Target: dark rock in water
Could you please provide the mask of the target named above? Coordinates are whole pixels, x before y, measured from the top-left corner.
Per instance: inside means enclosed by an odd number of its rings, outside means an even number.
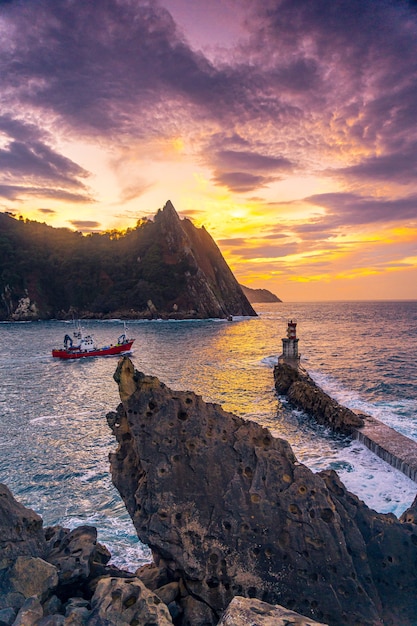
[[[318,386],[304,369],[297,364],[290,364],[280,360],[274,369],[275,388],[279,394],[286,395],[292,404],[314,416],[318,423],[328,425],[335,431],[351,435],[356,428],[363,426],[364,420],[358,415],[349,409],[341,405],[327,394]]]
[[[157,379],[137,372],[128,358],[122,358],[115,374],[123,404],[108,419],[119,445],[117,451],[110,455],[112,477],[130,513],[140,539],[152,548],[156,567],[166,570],[168,582],[177,581],[182,592],[176,600],[183,613],[181,624],[216,624],[234,596],[243,595],[280,605],[332,626],[414,624],[417,611],[417,534],[415,525],[400,523],[394,516],[376,513],[347,491],[333,471],[315,474],[298,462],[286,440],[274,438],[268,430],[224,411],[220,406],[206,403],[192,392],[172,391]]]

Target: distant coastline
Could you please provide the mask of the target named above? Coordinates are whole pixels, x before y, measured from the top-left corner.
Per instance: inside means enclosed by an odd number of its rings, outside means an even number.
[[[266,289],[256,289],[250,288],[240,284],[243,292],[251,304],[262,303],[279,303],[283,301],[276,295],[270,291]]]

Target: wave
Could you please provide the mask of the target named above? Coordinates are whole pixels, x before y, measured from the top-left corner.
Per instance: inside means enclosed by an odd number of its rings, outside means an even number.
[[[95,411],[91,410],[89,411],[85,411],[70,413],[63,414],[57,413],[46,415],[38,416],[29,420],[29,423],[34,423],[41,422],[47,420],[57,420],[65,418],[72,418],[84,415],[91,415],[95,413]]]

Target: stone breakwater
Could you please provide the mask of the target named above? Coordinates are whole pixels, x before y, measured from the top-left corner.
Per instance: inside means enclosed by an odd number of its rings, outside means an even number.
[[[292,404],[312,415],[318,423],[327,425],[337,432],[352,435],[356,429],[364,426],[364,416],[360,415],[341,405],[327,394],[318,386],[304,369],[300,366],[298,361],[280,359],[274,370],[275,387],[279,395],[286,395]]]
[[[314,417],[318,423],[327,425],[334,430],[351,436],[359,440],[378,456],[413,480],[417,481],[417,443],[384,424],[371,416],[363,413],[357,413],[341,405],[322,390],[301,366],[298,361],[292,361],[281,358],[274,369],[274,375],[275,387],[278,394],[287,396],[291,403]]]
[[[137,371],[126,356],[120,361],[115,375],[122,402],[115,413],[108,414],[108,422],[118,443],[117,451],[110,455],[112,478],[126,505],[141,541],[150,546],[154,558],[148,572],[156,579],[162,579],[172,594],[170,606],[176,613],[177,625],[216,625],[233,599],[240,595],[283,607],[332,626],[414,625],[417,612],[417,528],[414,523],[414,508],[400,521],[393,516],[374,512],[347,490],[332,470],[314,473],[298,462],[286,441],[273,437],[266,428],[226,412],[218,405],[207,403],[190,391],[172,391],[157,379]]]

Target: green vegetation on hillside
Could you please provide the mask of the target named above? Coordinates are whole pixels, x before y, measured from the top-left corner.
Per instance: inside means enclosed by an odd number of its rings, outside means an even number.
[[[185,258],[178,264],[169,264],[164,261],[162,243],[157,224],[146,220],[139,221],[137,226],[122,234],[114,232],[86,235],[63,228],[56,229],[37,222],[16,220],[5,214],[0,214],[0,315],[3,319],[9,316],[7,301],[8,294],[14,304],[26,294],[40,306],[41,317],[57,317],[67,314],[70,308],[95,315],[105,315],[113,311],[145,311],[149,300],[158,308],[165,308],[185,287],[185,271],[194,271]]]

